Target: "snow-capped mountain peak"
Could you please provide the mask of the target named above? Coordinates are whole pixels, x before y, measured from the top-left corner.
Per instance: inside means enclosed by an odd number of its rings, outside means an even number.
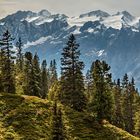
[[[45,10],[41,10],[40,12],[38,12],[39,17],[40,16],[48,17],[51,16],[51,13],[47,10],[43,9]]]
[[[68,18],[68,20],[67,20],[69,25],[72,26],[82,27],[86,22],[91,21],[93,22],[98,21],[102,24],[103,24],[108,28],[110,27],[115,29],[119,29],[119,30],[123,27],[129,27],[134,26],[134,28],[138,27],[139,25],[139,19],[133,16],[128,12],[126,11],[118,12],[117,14],[111,15],[105,12],[100,10],[95,10],[97,11],[94,11],[80,15],[79,17]]]
[[[47,10],[41,10],[41,11],[31,16],[29,14],[25,20],[28,22],[33,23],[37,25],[38,25],[42,24],[46,22],[50,22],[54,20],[51,18],[51,13]]]
[[[117,12],[116,16],[117,15],[122,15],[122,16],[127,18],[131,20],[135,19],[136,18],[127,11],[123,11],[121,12]]]
[[[110,16],[108,13],[100,10],[95,10],[97,11],[93,11],[80,15],[79,17],[81,18],[86,17],[90,17],[94,16],[99,17],[106,17]]]

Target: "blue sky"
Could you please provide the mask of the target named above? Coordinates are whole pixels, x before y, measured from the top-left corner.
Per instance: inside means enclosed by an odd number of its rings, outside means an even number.
[[[0,17],[3,17],[7,15],[15,12],[18,10],[27,10],[38,11],[42,9],[46,9],[50,11],[52,13],[63,13],[67,15],[72,16],[78,15],[81,13],[82,13],[94,10],[99,10],[97,9],[103,10],[112,14],[116,13],[117,11],[121,11],[126,10],[133,14],[133,15],[140,16],[140,9],[139,11],[140,4],[140,0],[0,0]]]

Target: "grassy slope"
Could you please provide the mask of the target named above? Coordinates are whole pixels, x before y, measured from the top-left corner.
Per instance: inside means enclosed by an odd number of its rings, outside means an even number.
[[[51,103],[46,100],[43,100],[36,97],[25,96],[21,96],[8,94],[0,94],[0,140],[49,140],[49,135],[48,135],[50,131],[49,126],[51,113],[50,111],[51,105],[52,107]],[[85,113],[81,113],[73,111],[72,109],[64,107],[63,112],[63,116],[65,126],[66,124],[67,133],[71,135],[71,140],[125,140],[139,140],[139,138],[137,138],[118,128],[108,123],[106,123],[102,126],[96,123],[95,122],[92,117],[89,117],[89,115]]]

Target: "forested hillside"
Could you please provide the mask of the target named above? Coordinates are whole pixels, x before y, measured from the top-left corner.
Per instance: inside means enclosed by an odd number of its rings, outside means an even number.
[[[21,140],[19,139],[26,140],[57,140],[61,139],[76,140],[118,140],[139,140],[139,139],[120,129],[110,124],[106,121],[102,122],[102,124],[98,124],[95,120],[90,114],[85,111],[83,112],[79,112],[68,107],[64,107],[64,106],[58,103],[56,108],[55,103],[35,97],[31,96],[23,96],[4,93],[0,95],[0,113],[0,139],[3,140]],[[56,112],[59,114],[56,117]]]
[[[135,79],[130,77],[126,74],[120,79],[113,80],[110,71],[111,67],[104,61],[98,60],[94,60],[86,75],[83,75],[84,64],[80,58],[80,46],[76,41],[76,37],[72,34],[70,35],[61,55],[61,66],[57,66],[56,59],[52,60],[48,67],[46,60],[44,60],[40,63],[37,52],[34,54],[27,52],[23,53],[23,47],[22,38],[19,38],[18,42],[16,42],[16,52],[13,46],[14,38],[7,29],[0,41],[0,116],[0,135],[1,139],[22,139],[29,140],[27,139],[36,140],[40,139],[49,140],[83,140],[81,139],[89,140],[93,139],[94,140],[128,140],[139,139],[140,135],[140,96],[138,90],[135,86]],[[61,67],[61,75],[57,75],[57,67]]]

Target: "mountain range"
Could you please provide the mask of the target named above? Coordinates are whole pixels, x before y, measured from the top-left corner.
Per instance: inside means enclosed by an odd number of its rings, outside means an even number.
[[[48,64],[52,59],[56,59],[58,64],[58,68],[59,70],[60,59],[62,50],[66,43],[70,34],[75,34],[77,41],[80,45],[81,54],[81,58],[85,63],[85,71],[90,68],[91,63],[97,59],[106,60],[111,67],[111,71],[113,75],[113,79],[117,78],[121,78],[126,72],[131,78],[132,76],[135,78],[137,86],[140,87],[140,17],[136,17],[132,15],[126,11],[119,12],[112,15],[106,12],[99,10],[88,12],[75,17],[69,17],[63,14],[52,14],[46,10],[42,10],[37,13],[30,11],[19,11],[4,18],[0,20],[0,36],[2,36],[3,32],[8,29],[14,37],[16,42],[20,36],[24,45],[24,51],[38,52],[40,59],[47,59]]]

